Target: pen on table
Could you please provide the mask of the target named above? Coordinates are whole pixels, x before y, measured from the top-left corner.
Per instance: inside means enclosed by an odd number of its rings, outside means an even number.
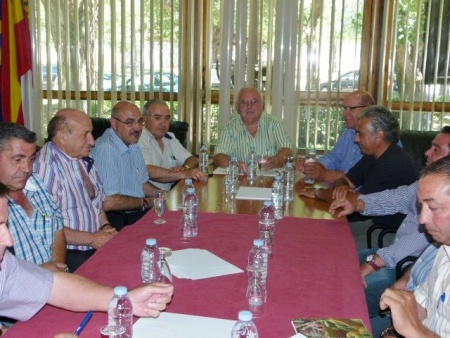
[[[91,318],[93,314],[93,311],[91,310],[87,312],[87,313],[83,319],[80,325],[77,329],[75,333],[76,336],[79,336],[80,334],[86,326],[89,321]]]

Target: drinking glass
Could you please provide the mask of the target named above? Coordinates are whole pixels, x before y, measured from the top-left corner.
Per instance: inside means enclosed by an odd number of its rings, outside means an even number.
[[[161,272],[159,282],[168,284],[172,284],[173,278],[170,269],[169,265],[165,258],[166,254],[163,250],[160,249],[160,268]]]
[[[121,338],[123,333],[125,333],[126,329],[124,326],[120,325],[108,325],[101,327],[100,332],[102,336],[105,336],[111,338]]]
[[[249,282],[246,294],[248,309],[253,313],[253,317],[259,317],[263,315],[264,294],[260,285],[258,282],[258,273],[250,268],[248,268],[249,274]]]
[[[156,224],[163,224],[167,221],[161,218],[164,213],[165,213],[166,207],[166,192],[164,191],[158,191],[154,193],[154,208],[156,213],[158,217],[159,218],[153,222]]]
[[[268,156],[269,158],[269,151],[267,148],[264,154],[258,154],[257,156],[258,166],[260,174],[260,176],[262,176],[264,177],[265,164],[267,161]]]
[[[315,162],[316,160],[316,150],[313,148],[311,148],[307,150],[307,151],[305,159],[305,163]],[[314,184],[315,181],[314,178],[313,178],[306,176],[305,175],[304,182],[307,184]]]

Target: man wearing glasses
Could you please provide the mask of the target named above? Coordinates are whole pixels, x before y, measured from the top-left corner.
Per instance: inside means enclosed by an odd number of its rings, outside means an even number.
[[[145,122],[138,107],[134,104],[126,101],[120,101],[112,108],[111,117],[111,127],[106,130],[102,136],[97,139],[95,148],[91,150],[104,186],[106,197],[103,203],[103,207],[106,212],[124,211],[126,218],[121,225],[119,219],[122,215],[115,213],[108,213],[108,217],[118,231],[125,225],[132,224],[142,217],[153,204],[151,196],[158,189],[149,182],[148,173],[141,150],[137,143],[141,134]]]
[[[359,145],[355,141],[356,129],[359,113],[366,107],[374,104],[374,100],[369,92],[359,90],[350,93],[344,97],[342,105],[344,119],[346,128],[331,151],[323,156],[316,162],[305,163],[297,162],[297,169],[306,175],[319,181],[323,181],[334,182],[346,173],[361,159],[362,155]]]
[[[232,155],[237,156],[241,168],[245,173],[247,169],[246,163],[248,154],[252,146],[257,153],[267,157],[264,165],[265,169],[270,169],[284,166],[285,163],[284,158],[292,154],[291,146],[292,145],[282,121],[275,116],[271,114],[264,113],[264,101],[261,93],[256,88],[245,87],[240,90],[235,107],[239,115],[233,117],[223,128],[220,132],[218,142],[213,160],[215,166],[222,167],[228,167]]]

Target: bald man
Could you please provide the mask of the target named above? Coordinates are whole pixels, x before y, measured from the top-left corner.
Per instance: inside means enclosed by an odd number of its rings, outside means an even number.
[[[158,189],[149,182],[149,174],[140,148],[137,143],[141,134],[145,122],[140,110],[135,104],[127,101],[120,101],[112,109],[110,121],[111,125],[97,141],[92,153],[97,165],[105,190],[106,197],[103,205],[106,212],[120,210],[125,212],[127,216],[127,222],[122,225],[115,225],[117,230],[126,225],[132,224],[144,215],[153,204],[153,193]]]
[[[297,169],[309,177],[313,178],[320,181],[324,181],[333,182],[340,178],[352,168],[363,156],[359,144],[355,141],[357,124],[359,115],[364,108],[375,104],[375,102],[370,93],[362,90],[357,90],[346,95],[343,100],[341,108],[343,109],[343,116],[346,128],[331,151],[320,158],[317,162],[304,163],[297,161]]]
[[[49,142],[37,153],[34,169],[42,178],[47,188],[56,198],[58,205],[63,217],[65,227],[64,231],[68,245],[67,262],[70,271],[74,271],[98,249],[108,241],[116,234],[116,230],[111,227],[102,206],[105,196],[100,177],[90,155],[91,150],[95,143],[92,134],[93,125],[90,118],[83,112],[75,109],[66,108],[57,112],[49,122],[47,130]]]

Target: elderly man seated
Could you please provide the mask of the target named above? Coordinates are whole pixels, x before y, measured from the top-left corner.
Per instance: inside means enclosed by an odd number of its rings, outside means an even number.
[[[170,190],[173,184],[182,179],[191,178],[198,180],[207,180],[206,174],[202,170],[198,169],[199,164],[198,159],[185,149],[177,139],[173,133],[169,132],[170,123],[172,117],[171,112],[167,104],[162,100],[156,98],[146,102],[142,110],[142,113],[145,120],[145,126],[143,129],[138,143],[141,148],[145,163],[147,167],[151,183],[157,187],[164,190]]]
[[[219,137],[218,142],[213,160],[215,166],[222,167],[228,167],[232,155],[237,156],[242,172],[247,172],[247,156],[252,146],[261,155],[268,156],[264,166],[265,170],[284,166],[285,163],[284,158],[292,154],[291,143],[286,130],[281,120],[272,114],[264,113],[264,100],[262,95],[257,89],[246,87],[240,90],[236,104],[237,116],[232,117],[219,133]]]

